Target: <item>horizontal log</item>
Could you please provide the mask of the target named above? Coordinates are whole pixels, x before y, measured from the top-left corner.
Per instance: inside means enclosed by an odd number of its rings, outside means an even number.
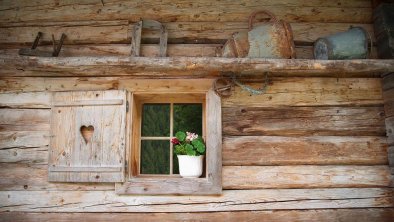
[[[270,79],[271,82],[266,93],[261,95],[250,96],[248,92],[243,90],[239,87],[235,87],[231,97],[222,99],[222,107],[228,107],[241,106],[264,107],[291,106],[337,106],[341,105],[352,106],[378,105],[379,106],[383,104],[380,79],[357,78],[275,78]],[[183,92],[191,90],[195,91],[199,89],[205,90],[211,86],[212,81],[196,80],[196,84],[189,84],[185,85],[184,80],[180,79],[175,80],[161,79],[145,81],[142,78],[141,81],[121,78],[101,78],[96,77],[94,78],[11,78],[0,78],[0,88],[13,91],[40,91],[44,90],[62,91],[85,90],[126,89],[131,91],[144,89],[152,92],[156,90],[159,92]],[[23,108],[50,108],[51,93],[47,92],[30,92],[28,93],[0,93],[0,107]],[[261,84],[249,84],[256,88],[262,87]]]
[[[242,189],[258,189],[267,188],[271,189],[302,188],[345,188],[368,187],[388,187],[393,179],[388,165],[368,166],[311,166],[300,165],[296,166],[223,166],[223,189],[227,190]],[[114,184],[101,185],[78,183],[54,183],[48,182],[48,165],[28,164],[1,163],[0,178],[0,190],[8,190],[12,191],[21,190],[29,190],[33,191],[42,190],[51,190],[55,191],[64,190],[114,190]],[[144,187],[143,182],[137,181],[132,185],[135,189],[140,186]],[[190,189],[194,185],[190,185]]]
[[[390,146],[388,149],[388,157],[389,165],[390,167],[394,167],[394,146]]]
[[[393,179],[388,166],[228,166],[223,168],[223,189],[249,189],[272,188],[314,188],[367,187],[388,187]]]
[[[9,24],[15,27],[3,27],[0,31],[0,39],[1,47],[5,47],[8,45],[31,45],[39,31],[44,33],[40,41],[40,45],[51,45],[51,34],[54,34],[58,40],[64,32],[68,37],[64,40],[64,48],[68,48],[70,44],[99,44],[122,43],[130,43],[132,38],[130,34],[134,24],[128,24],[128,21],[95,21],[89,22],[85,21],[79,23],[75,22],[39,23],[15,23]],[[243,22],[175,22],[163,23],[168,31],[168,43],[205,43],[214,42],[223,44],[225,40],[229,39],[234,32],[244,31],[248,31],[248,24],[246,20]],[[304,45],[307,43],[312,43],[321,37],[330,35],[348,30],[350,26],[357,26],[365,28],[371,35],[374,42],[375,40],[372,24],[340,23],[290,23],[296,44],[301,43]],[[146,30],[142,37],[144,41],[152,39],[158,42],[159,34],[155,31]],[[256,27],[262,23],[255,23]],[[130,45],[128,51],[130,55]],[[48,51],[52,51],[50,47]]]
[[[244,221],[255,222],[262,221],[285,222],[291,221],[294,222],[313,222],[318,221],[323,222],[346,221],[368,222],[373,221],[390,222],[394,215],[394,209],[390,208],[371,208],[369,209],[332,209],[310,210],[286,210],[264,211],[219,212],[201,213],[103,213],[99,212],[93,213],[39,213],[17,212],[4,212],[0,213],[0,218],[5,222],[35,222],[48,221],[71,222],[77,222],[81,221],[90,222],[100,222],[115,221],[120,222],[137,221],[154,222],[152,221],[171,222],[183,222],[202,221],[207,222],[211,221],[226,222],[233,222]]]
[[[335,0],[331,1],[317,0],[294,0],[290,1],[286,0],[278,0],[274,2],[267,0],[260,0],[257,2],[263,5],[269,5],[292,6],[308,6],[312,7],[314,6],[335,7],[342,6],[346,7],[361,8],[371,8],[371,3],[367,0]],[[60,6],[75,5],[75,1],[67,1],[57,2],[53,0],[42,0],[38,1],[20,0],[16,2],[11,0],[5,0],[1,2],[0,7],[1,10],[19,9],[32,7],[51,8]],[[101,4],[94,0],[84,0],[84,4],[90,6],[99,5]],[[175,4],[179,4],[182,2],[174,1],[170,1]],[[244,4],[253,4],[253,1],[249,1]],[[116,1],[121,3],[126,1]],[[203,3],[208,3],[205,1],[200,1]],[[160,1],[165,3],[169,1],[167,1]],[[103,4],[110,4],[111,2]],[[227,4],[230,2],[226,2]]]
[[[47,164],[48,162],[48,146],[44,146],[40,147],[30,147],[14,148],[0,149],[0,163],[17,163],[38,164]]]
[[[182,212],[227,211],[264,210],[295,209],[318,209],[331,208],[331,209],[346,208],[393,207],[393,189],[385,188],[333,188],[329,189],[274,189],[252,190],[232,190],[224,191],[222,196],[121,196],[116,194],[112,191],[67,191],[61,192],[53,191],[0,191],[1,211],[56,212]]]
[[[108,76],[131,75],[139,76],[142,75],[157,75],[157,72],[167,75],[184,76],[220,76],[222,72],[233,72],[254,75],[261,75],[262,72],[268,72],[272,74],[288,74],[302,76],[307,73],[312,74],[317,76],[330,74],[335,77],[345,77],[350,74],[354,74],[368,76],[376,76],[377,74],[394,71],[394,60],[330,60],[278,59],[246,58],[188,57],[151,58],[143,57],[112,56],[100,57],[63,57],[53,58],[0,55],[0,64],[3,68],[0,73],[5,76],[72,76],[76,75],[81,76]]]
[[[321,137],[317,136],[311,137],[281,137],[259,136],[244,136],[242,137],[225,137],[223,145],[223,165],[229,166],[234,165],[336,165],[385,165],[388,163],[387,152],[387,143],[385,137]],[[48,150],[47,145],[39,147],[31,147],[31,140],[25,140],[25,143],[19,142],[20,148],[15,147],[4,149],[0,149],[0,162],[14,163],[47,164]],[[50,140],[43,138],[42,144],[48,144]],[[37,141],[34,145],[40,145]]]
[[[348,137],[324,136],[302,137],[282,137],[260,136],[243,136],[241,137],[224,137],[222,154],[223,156],[223,165],[294,165],[305,165],[309,164],[322,165],[387,165],[387,142],[385,137]]]
[[[49,130],[50,126],[49,122],[50,118],[50,110],[44,109],[0,109],[0,132],[13,131],[42,131]]]
[[[249,1],[242,3],[235,3],[232,1],[226,1],[214,2],[207,0],[198,2],[184,1],[175,2],[171,1],[144,1],[144,5],[134,1],[114,2],[108,2],[103,6],[100,2],[93,4],[74,4],[58,5],[34,6],[23,8],[8,8],[2,11],[2,16],[0,19],[0,23],[35,21],[88,21],[95,17],[99,16],[101,20],[129,20],[135,22],[142,18],[148,18],[163,22],[176,21],[205,21],[209,22],[224,21],[245,21],[251,13],[256,10],[268,10],[275,14],[278,18],[291,22],[295,21],[300,22],[342,22],[371,23],[372,11],[371,7],[356,8],[339,5],[331,7],[325,7],[315,3],[313,6],[305,6],[295,3],[289,4],[287,0],[286,3],[263,3],[259,1]]]
[[[40,147],[49,145],[49,131],[9,131],[5,132],[0,132],[0,149],[18,148],[33,147]]]
[[[0,166],[0,190],[27,190],[31,191],[36,190],[52,190],[56,191],[71,190],[112,190],[114,193],[114,184],[108,183],[56,183],[48,182],[48,165],[28,164],[16,164],[2,163]]]
[[[248,91],[243,90],[239,87],[235,87],[230,97],[222,99],[222,106],[227,107],[238,107],[242,106],[253,107],[265,107],[288,106],[317,106],[322,105],[326,106],[345,105],[350,106],[383,105],[382,97],[381,84],[379,79],[333,78],[272,78],[266,92],[260,95],[251,95]],[[262,87],[261,83],[247,84],[256,89]]]
[[[51,101],[51,93],[0,93],[0,108],[6,107],[9,108],[49,108]]]
[[[271,108],[255,107],[234,107],[222,109],[223,117],[222,122],[224,135],[259,135],[282,136],[318,135],[339,136],[385,136],[384,115],[383,107],[378,107],[282,107]]]

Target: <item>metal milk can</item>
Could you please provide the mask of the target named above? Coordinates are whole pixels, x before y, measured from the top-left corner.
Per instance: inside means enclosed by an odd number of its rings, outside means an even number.
[[[337,33],[326,37],[317,39],[314,44],[314,55],[315,59],[324,60],[334,60],[357,59],[364,59],[368,58],[369,54],[368,45],[368,32],[364,28],[360,27],[350,27],[348,31],[342,32]]]
[[[236,57],[243,58],[241,57],[258,58],[295,58],[295,48],[293,40],[293,36],[291,28],[289,24],[281,20],[279,20],[271,13],[267,11],[258,11],[251,14],[249,18],[249,31],[244,31],[233,33],[232,37],[226,43],[223,48],[222,55],[224,57]],[[255,17],[259,14],[269,15],[269,21],[263,23],[256,26],[253,24]]]

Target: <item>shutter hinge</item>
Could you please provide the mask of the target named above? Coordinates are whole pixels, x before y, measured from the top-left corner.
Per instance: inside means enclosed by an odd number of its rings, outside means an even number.
[[[129,112],[129,103],[130,102],[126,101],[126,112]]]

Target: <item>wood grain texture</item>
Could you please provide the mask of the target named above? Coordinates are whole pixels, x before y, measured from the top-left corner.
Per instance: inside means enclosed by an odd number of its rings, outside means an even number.
[[[384,101],[385,115],[387,117],[393,117],[394,115],[394,88],[392,88],[383,91],[383,97]],[[383,88],[384,90],[384,87]]]
[[[359,60],[323,60],[283,59],[246,58],[192,57],[161,57],[154,58],[121,56],[81,57],[59,57],[53,58],[0,55],[0,65],[4,67],[0,71],[3,76],[51,76],[55,77],[64,76],[109,76],[132,75],[137,76],[142,75],[142,71],[146,75],[153,75],[158,72],[170,76],[217,76],[222,72],[233,72],[247,74],[254,76],[259,75],[264,72],[301,76],[306,74],[323,75],[331,74],[331,76],[340,77],[346,77],[347,75],[356,74],[360,76],[376,76],[382,73],[394,71],[394,60],[373,60],[369,59]]]
[[[1,204],[0,211],[57,212],[182,212],[225,211],[266,210],[292,209],[357,208],[382,207],[393,207],[393,189],[387,188],[333,188],[329,189],[273,189],[251,190],[232,190],[224,191],[221,196],[148,196],[120,196],[111,191],[73,191],[55,192],[47,191],[1,191],[0,196]]]
[[[243,90],[239,87],[235,87],[230,98],[224,98],[222,103],[223,107],[247,106],[248,107],[266,107],[289,106],[330,106],[343,105],[350,106],[383,105],[382,96],[381,84],[379,79],[363,78],[290,78],[272,78],[267,90],[265,94],[251,96],[249,92]],[[263,83],[252,83],[248,85],[254,88],[260,88]]]
[[[394,73],[387,73],[389,74],[385,74],[382,78],[382,86],[384,91],[386,91],[394,88]]]
[[[295,222],[335,222],[339,221],[348,222],[352,221],[365,222],[377,221],[382,222],[390,222],[394,216],[394,209],[390,208],[374,208],[370,209],[348,209],[304,210],[286,210],[264,211],[219,212],[201,213],[38,213],[16,212],[6,212],[0,213],[0,218],[5,222],[35,222],[48,221],[71,222],[78,222],[82,220],[86,222],[100,222],[115,221],[119,222],[140,221],[151,222],[155,221],[168,222],[193,222],[197,221],[204,222],[214,221],[223,222],[237,222],[241,221],[258,222],[286,222],[290,221]]]
[[[50,114],[49,110],[43,109],[0,109],[0,132],[15,131],[44,131],[49,130],[49,124]]]
[[[0,163],[17,163],[38,164],[47,164],[48,162],[48,146],[43,146],[41,147],[20,147],[22,148],[16,147],[8,148],[4,149],[0,149]]]
[[[387,165],[387,141],[385,137],[360,137],[328,136],[297,137],[267,136],[238,136],[236,137],[224,137],[223,146],[223,165],[227,166],[236,165],[240,166],[251,165],[350,165]]]
[[[0,93],[0,107],[11,108],[49,108],[49,106],[51,102],[51,96],[53,96],[49,93]]]
[[[49,131],[9,131],[5,132],[0,132],[0,149],[20,148],[31,147],[38,147],[47,146],[49,143],[50,134]]]
[[[297,166],[228,166],[223,168],[223,185],[224,189],[237,189],[284,188],[328,188],[333,187],[337,188],[342,187],[386,187],[390,185],[392,177],[388,166],[304,166],[301,165]]]
[[[99,2],[83,4],[79,3],[69,4],[60,4],[56,5],[50,4],[26,7],[8,7],[2,4],[1,8],[7,8],[1,11],[3,15],[0,20],[2,24],[11,22],[40,21],[87,21],[94,17],[99,16],[99,20],[129,20],[135,22],[142,18],[148,18],[162,22],[177,21],[205,21],[209,22],[228,21],[244,21],[248,17],[250,13],[256,10],[269,10],[281,19],[291,22],[295,21],[304,22],[346,22],[371,23],[372,11],[371,7],[356,8],[347,6],[337,5],[330,3],[331,7],[321,7],[327,4],[322,1],[317,1],[313,3],[297,2],[282,1],[281,3],[276,3],[265,1],[248,1],[237,3],[230,1],[213,2],[208,0],[196,2],[190,1],[165,1],[155,1],[133,2],[126,1],[118,2],[108,2],[103,5]]]
[[[29,191],[46,190],[60,191],[69,190],[110,190],[114,191],[114,184],[108,183],[58,183],[48,182],[48,166],[39,164],[14,164],[2,163],[0,170],[0,190],[25,190]]]
[[[276,77],[269,80],[272,81],[266,93],[262,95],[256,95],[252,96],[247,92],[238,87],[235,87],[231,97],[222,99],[222,107],[242,106],[261,107],[292,106],[334,106],[343,105],[350,106],[383,105],[381,83],[379,79],[371,78],[295,78],[288,78]],[[11,85],[10,90],[22,91],[26,85],[26,91],[40,91],[43,89],[58,91],[68,90],[93,90],[116,89],[140,90],[145,87],[153,91],[157,89],[159,92],[189,90],[206,90],[206,87],[210,87],[211,82],[202,82],[197,85],[191,84],[182,84],[183,80],[171,80],[145,81],[141,80],[141,82],[126,79],[98,78],[37,78],[35,81],[34,78],[25,78],[10,79],[6,78],[1,84],[5,86]],[[25,108],[50,108],[51,92],[30,92],[28,93],[0,93],[0,107]],[[261,87],[261,83],[253,83],[249,85],[256,88]],[[159,86],[162,81],[164,86]]]
[[[48,163],[49,169],[48,180],[55,182],[120,182],[124,181],[125,147],[125,139],[126,91],[122,90],[108,90],[105,91],[58,92],[54,94],[52,103],[51,116],[51,134],[50,149]],[[77,171],[73,170],[74,167],[87,167],[94,170],[86,172],[85,170]],[[117,171],[108,172],[107,167],[117,168]],[[89,128],[89,138],[83,130]],[[57,168],[68,168],[70,171],[57,170]],[[104,105],[96,104],[103,101],[108,101]],[[68,104],[75,104],[69,107]],[[59,107],[55,105],[61,103]]]
[[[265,108],[259,107],[235,107],[223,109],[223,135],[240,135],[244,136],[249,135],[290,136],[316,135],[339,136],[385,136],[384,115],[383,107],[379,107],[288,107]]]
[[[205,92],[212,87],[214,79],[138,79],[127,77],[90,77],[86,78],[80,77],[53,78],[37,77],[19,77],[1,78],[0,76],[0,91],[9,93],[12,92],[30,92],[53,91],[78,91],[103,90],[124,89],[133,92],[133,91],[159,93],[174,92]],[[14,98],[17,99],[19,94],[15,94]]]
[[[44,33],[40,41],[40,45],[51,45],[51,34],[54,34],[56,38],[60,38],[61,34],[64,33],[68,36],[64,41],[67,49],[71,44],[96,44],[129,43],[131,40],[131,32],[136,23],[128,25],[128,21],[117,20],[119,21],[96,21],[66,22],[34,23],[13,23],[9,25],[13,27],[3,27],[0,31],[0,38],[1,48],[10,46],[31,45],[39,31]],[[241,31],[248,31],[248,27],[247,18],[242,22],[174,22],[162,23],[168,31],[168,43],[218,43],[223,44],[233,33]],[[365,28],[371,35],[374,42],[375,40],[372,24],[342,23],[290,23],[293,32],[294,40],[297,44],[313,43],[317,38],[330,35],[348,30],[350,26],[357,26]],[[143,39],[154,41],[158,40],[159,36],[157,32],[148,30],[144,30]],[[258,21],[255,25],[262,25]],[[130,49],[127,54],[130,55]],[[128,45],[129,50],[131,45]]]
[[[385,119],[386,129],[387,141],[389,145],[394,145],[394,117],[390,117]]]

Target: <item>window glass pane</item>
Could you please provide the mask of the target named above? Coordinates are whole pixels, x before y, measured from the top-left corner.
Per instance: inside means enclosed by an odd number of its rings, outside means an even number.
[[[142,140],[141,143],[141,174],[170,174],[170,140]]]
[[[170,136],[170,104],[144,104],[142,109],[142,136]]]
[[[192,132],[196,133],[201,136],[202,134],[202,104],[174,104],[174,128],[173,132],[174,134],[179,131],[185,131]]]

